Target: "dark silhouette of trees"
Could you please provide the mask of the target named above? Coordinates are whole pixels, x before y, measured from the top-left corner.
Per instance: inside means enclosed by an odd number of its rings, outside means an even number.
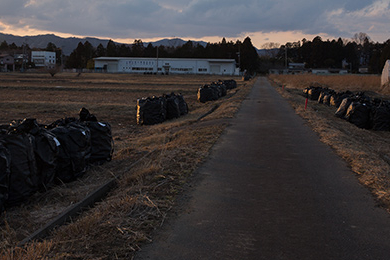
[[[305,63],[307,68],[343,68],[348,69],[352,72],[358,72],[360,67],[368,67],[369,73],[381,73],[386,60],[390,58],[390,40],[383,44],[372,42],[367,34],[363,33],[353,35],[355,36],[350,40],[344,40],[340,38],[336,40],[328,40],[324,41],[320,36],[316,36],[311,42],[303,38],[301,45],[300,43],[287,43],[281,46],[276,59],[279,60],[279,64],[285,61],[287,53],[287,62],[298,62]]]
[[[246,70],[250,73],[253,73],[257,71],[259,67],[259,57],[257,53],[257,51],[253,45],[250,38],[248,36],[241,45],[240,50],[240,56],[241,54],[240,61],[240,68],[242,71]]]
[[[95,48],[88,42],[82,43],[80,42],[76,49],[71,53],[67,60],[66,67],[79,69],[84,68],[94,68],[91,65],[91,60],[96,57],[108,56],[109,57],[158,57],[165,58],[169,57],[174,58],[210,58],[235,59],[243,71],[254,72],[259,68],[259,59],[256,48],[252,44],[251,40],[248,36],[243,42],[237,41],[236,43],[232,42],[227,42],[224,37],[220,43],[209,43],[205,46],[189,41],[182,45],[177,47],[169,46],[154,46],[150,43],[145,47],[144,43],[139,39],[134,41],[132,45],[121,44],[117,44],[111,40],[109,40],[105,49],[101,44]]]
[[[133,43],[131,49],[131,53],[133,57],[144,57],[144,50],[145,48],[141,39],[135,39]]]
[[[68,59],[67,58],[66,67],[69,68],[82,69],[87,67],[88,59],[88,55],[89,50],[86,50],[90,47],[88,45],[86,49],[85,45],[81,42],[80,42],[77,47],[70,55]]]
[[[93,58],[106,56],[111,57],[141,57],[182,58],[235,59],[242,72],[246,70],[251,73],[260,71],[266,73],[271,68],[282,68],[286,66],[286,58],[288,63],[294,62],[305,63],[307,68],[344,68],[357,73],[360,67],[367,67],[370,73],[381,73],[386,60],[390,58],[390,39],[383,43],[373,42],[366,33],[357,33],[351,40],[341,39],[325,40],[318,36],[314,37],[312,41],[305,39],[295,42],[288,42],[283,45],[273,43],[264,46],[268,49],[267,55],[259,57],[249,37],[245,38],[243,42],[239,41],[227,41],[224,37],[220,42],[203,45],[190,41],[180,46],[154,46],[149,43],[146,47],[141,39],[137,39],[131,44],[117,44],[110,39],[105,47],[100,43],[96,48],[87,41],[84,43],[80,42],[75,50],[67,57],[66,67],[79,69],[86,68],[93,69]],[[12,54],[23,52],[23,46],[19,46],[2,41],[0,45],[0,51]],[[61,49],[49,42],[44,50],[57,52],[57,64],[61,59]],[[24,45],[25,50],[29,50],[28,45]]]

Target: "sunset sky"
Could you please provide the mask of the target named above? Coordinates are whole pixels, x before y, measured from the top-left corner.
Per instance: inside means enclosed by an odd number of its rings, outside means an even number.
[[[300,0],[142,0],[0,0],[0,32],[20,36],[52,33],[64,37],[96,37],[104,39],[111,39],[123,43],[131,43],[136,39],[141,39],[146,42],[160,39],[177,37],[187,40],[203,40],[209,42],[218,42],[224,37],[228,40],[242,40],[247,36],[251,37],[253,43],[258,49],[268,42],[276,42],[281,44],[306,39],[311,40],[318,35],[324,39],[343,38],[352,38],[355,33],[363,32],[369,35],[373,41],[383,42],[390,39],[390,0],[328,0],[324,1]]]

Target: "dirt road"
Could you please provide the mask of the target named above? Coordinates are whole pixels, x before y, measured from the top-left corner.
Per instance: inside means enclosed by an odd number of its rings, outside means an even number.
[[[187,210],[175,219],[169,220],[154,242],[138,253],[135,259],[181,259],[268,259],[300,259],[390,259],[390,215],[384,210],[378,207],[367,189],[361,186],[345,163],[334,154],[330,148],[320,142],[317,136],[270,85],[265,78],[259,78],[236,117],[231,120],[231,125],[215,146],[209,159],[197,172],[202,179],[191,193],[191,198],[186,206]]]

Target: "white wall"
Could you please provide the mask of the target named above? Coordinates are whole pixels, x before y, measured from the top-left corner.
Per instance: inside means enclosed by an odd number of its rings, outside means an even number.
[[[41,51],[32,51],[31,54],[31,61],[34,62],[37,67],[50,67],[55,66],[56,62],[56,54],[55,52]]]
[[[382,72],[381,81],[381,86],[382,86],[390,82],[390,60],[387,60],[385,64],[384,68]]]
[[[118,58],[103,57],[95,59],[95,68],[98,69],[106,68],[107,72],[132,73],[156,73],[189,74],[205,74],[234,75],[236,71],[234,60],[221,60],[195,59],[154,58]],[[214,67],[214,71],[210,70]]]

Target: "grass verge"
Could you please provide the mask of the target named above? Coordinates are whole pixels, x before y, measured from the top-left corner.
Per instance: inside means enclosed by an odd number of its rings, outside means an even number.
[[[109,98],[100,106],[96,104],[95,100],[103,100],[101,92],[97,92],[85,102],[97,110],[89,109],[93,113],[112,123],[116,150],[113,162],[91,169],[87,175],[75,182],[56,187],[43,194],[38,194],[28,203],[20,207],[8,210],[3,217],[3,224],[0,229],[2,253],[0,259],[131,259],[142,244],[153,239],[152,233],[177,211],[177,198],[190,186],[194,171],[208,155],[211,148],[228,124],[228,119],[234,116],[242,101],[250,91],[254,81],[246,83],[238,81],[239,88],[230,91],[227,96],[216,101],[201,104],[196,101],[196,85],[202,80],[204,84],[218,79],[209,77],[176,77],[155,78],[155,84],[160,83],[165,86],[171,82],[187,82],[185,98],[190,108],[190,113],[183,117],[152,126],[135,126],[135,108],[125,104],[132,103],[136,96],[132,95],[120,100],[120,96],[114,95],[115,103],[123,107],[121,111],[105,109],[111,107]],[[68,205],[78,201],[113,176],[122,176],[118,181],[118,188],[110,192],[108,197],[66,225],[55,229],[46,240],[31,242],[23,248],[17,247],[18,242],[39,227],[54,217]],[[10,109],[9,118],[20,116],[25,110],[33,102],[37,102],[40,93],[48,93],[34,88],[34,100],[23,102],[14,111]],[[57,116],[50,109],[50,103],[41,102],[37,109],[28,111],[38,117],[42,114],[42,110],[46,110],[48,120]],[[58,104],[66,114],[74,111],[77,106],[64,100],[72,97],[73,93],[67,93]],[[133,80],[119,74],[119,79],[125,82],[144,82],[153,78],[142,76],[138,78],[129,75]],[[34,84],[40,80],[48,85],[53,84],[39,76],[31,78],[22,78],[23,84]],[[115,81],[115,77],[108,75],[112,78],[105,79],[116,86],[123,83]],[[215,106],[219,106],[214,112],[198,120],[202,116]],[[139,92],[134,83],[122,88],[134,89],[134,93]],[[18,102],[18,95],[10,95],[14,99],[3,102]],[[134,169],[128,166],[143,157]],[[94,80],[90,74],[83,83]],[[160,95],[151,91],[148,95]],[[72,85],[65,79],[61,79],[67,84]],[[52,99],[43,95],[43,99]],[[78,84],[83,79],[77,78]]]

